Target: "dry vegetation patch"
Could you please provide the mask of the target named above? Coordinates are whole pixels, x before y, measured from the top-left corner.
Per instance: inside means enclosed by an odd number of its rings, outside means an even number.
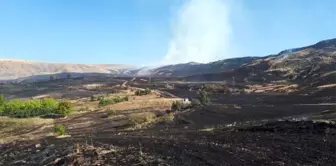
[[[173,122],[175,114],[173,113],[166,114],[158,117],[155,113],[151,112],[144,112],[142,113],[134,113],[129,115],[128,118],[128,125],[129,125],[131,130],[145,128],[156,124],[160,124],[164,123],[167,124]]]
[[[321,89],[324,88],[329,88],[336,87],[336,84],[328,84],[319,86],[317,87]]]
[[[129,125],[133,127],[141,127],[141,126],[151,122],[156,118],[156,115],[152,112],[144,112],[142,113],[134,113],[129,115]]]
[[[31,118],[18,118],[0,117],[0,143],[4,143],[12,141],[19,139],[30,138],[45,135],[52,131],[51,129],[53,125],[54,121],[53,119]]]
[[[151,98],[151,99],[139,97],[139,96],[135,99],[131,99],[130,101],[118,103],[113,105],[109,105],[104,108],[118,110],[131,110],[144,108],[159,109],[169,109],[172,103],[175,99],[156,98]],[[132,98],[131,96],[130,98]]]

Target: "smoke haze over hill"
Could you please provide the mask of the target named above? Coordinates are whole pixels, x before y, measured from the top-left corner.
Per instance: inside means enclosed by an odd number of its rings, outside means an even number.
[[[162,63],[167,64],[180,63],[184,63],[192,61],[205,63],[223,58],[223,55],[228,54],[230,39],[232,35],[232,27],[230,23],[230,17],[231,3],[229,1],[217,0],[189,0],[181,7],[176,16],[176,19],[174,19],[172,28],[173,32],[173,37],[169,45],[168,51]]]

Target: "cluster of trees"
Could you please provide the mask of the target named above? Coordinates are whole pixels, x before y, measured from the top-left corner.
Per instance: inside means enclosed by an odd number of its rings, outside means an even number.
[[[13,100],[6,100],[4,96],[0,94],[0,115],[5,116],[22,118],[29,117],[33,117],[47,115],[54,114],[63,115],[67,115],[72,112],[73,108],[72,104],[70,102],[66,101],[56,101],[55,99],[51,98],[40,99],[20,100],[17,99]]]
[[[128,96],[124,96],[126,97],[118,97],[106,99],[104,97],[100,98],[99,103],[99,105],[104,106],[111,104],[114,104],[119,103],[124,101],[128,101],[129,100]]]
[[[135,91],[135,95],[138,96],[147,95],[151,93],[151,90],[147,88],[144,90],[139,90]]]

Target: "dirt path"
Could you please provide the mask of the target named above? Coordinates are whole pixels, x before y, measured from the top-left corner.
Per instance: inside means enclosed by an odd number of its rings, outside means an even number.
[[[121,84],[123,85],[121,86],[126,87],[129,82],[133,82],[136,78],[135,77],[133,78],[129,81],[126,81]]]

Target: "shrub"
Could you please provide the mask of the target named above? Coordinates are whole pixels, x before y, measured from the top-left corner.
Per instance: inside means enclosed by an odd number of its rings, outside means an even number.
[[[99,102],[99,105],[104,106],[111,104],[120,103],[118,102],[128,101],[128,96],[124,97],[117,97],[110,99],[106,99],[102,98]]]
[[[171,106],[171,109],[177,111],[181,111],[187,106],[181,101],[174,101]]]
[[[63,115],[67,115],[71,113],[73,111],[73,107],[71,102],[67,101],[61,101],[58,105],[57,115],[58,114]]]
[[[137,113],[131,114],[129,116],[129,124],[134,127],[137,126],[138,126],[145,123],[152,122],[156,117],[156,115],[154,113],[150,112],[145,112],[141,113]]]
[[[113,110],[107,110],[107,112],[108,116],[112,116],[117,114],[121,111]]]
[[[56,126],[55,124],[54,131],[58,136],[64,135],[66,130],[64,125],[57,124]]]
[[[48,112],[55,112],[55,110],[57,110],[59,105],[57,101],[55,99],[51,98],[44,98],[46,99],[42,99],[41,102],[41,107]]]
[[[103,99],[99,101],[99,105],[104,106],[111,104],[115,104],[114,100],[107,100]]]
[[[146,95],[150,94],[151,92],[151,90],[147,88],[144,90],[137,90],[135,93],[135,95],[139,96]]]
[[[5,103],[6,99],[4,96],[5,95],[0,94],[0,106],[1,106]]]
[[[96,101],[97,99],[97,97],[93,95],[93,96],[90,97],[90,101]]]
[[[203,105],[207,105],[211,103],[210,99],[207,92],[203,89],[201,89],[199,93],[200,97],[200,103]]]
[[[4,106],[2,105],[0,105],[0,117],[2,115],[4,110]]]
[[[151,90],[147,88],[146,88],[144,92],[145,94],[146,95],[151,93]]]
[[[52,98],[44,98],[46,99],[38,100],[40,99],[21,100],[15,99],[17,100],[4,101],[2,105],[0,105],[0,114],[5,116],[22,118],[31,117],[42,116],[54,114],[66,115],[69,114],[72,110],[72,106],[70,102],[66,101],[57,102],[57,101]]]
[[[4,96],[1,94],[0,95],[0,115],[1,115],[4,109],[4,104],[6,100]]]
[[[39,100],[29,100],[25,101],[21,100],[12,100],[5,103],[4,102],[3,109],[3,115],[5,115],[13,117],[31,117],[38,116],[44,113],[43,107],[41,105],[41,101]]]
[[[174,121],[175,115],[174,113],[169,113],[169,114],[162,116],[158,117],[156,120],[157,123],[169,123]]]
[[[192,99],[191,102],[192,107],[197,107],[201,106],[201,102],[197,99]]]

